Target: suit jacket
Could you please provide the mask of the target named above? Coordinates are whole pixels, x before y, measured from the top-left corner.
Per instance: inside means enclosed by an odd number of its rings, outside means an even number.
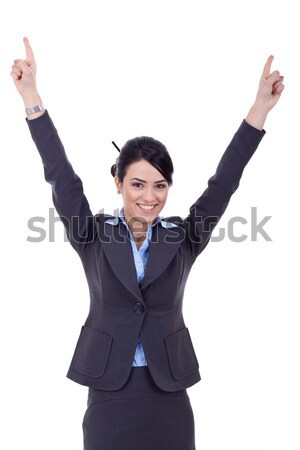
[[[158,387],[166,391],[177,391],[191,386],[201,380],[198,362],[189,330],[185,323],[182,310],[185,285],[193,263],[208,244],[213,230],[223,214],[232,195],[238,187],[244,168],[254,153],[265,132],[252,127],[244,119],[221,158],[215,173],[208,181],[208,186],[199,198],[190,206],[187,218],[174,216],[163,219],[167,222],[176,223],[177,227],[165,228],[158,223],[153,229],[146,271],[140,286],[137,281],[132,250],[125,225],[119,220],[118,225],[113,227],[104,221],[115,217],[102,213],[93,215],[83,190],[82,181],[72,168],[53,122],[47,111],[35,120],[26,120],[43,163],[45,179],[51,185],[53,202],[66,231],[70,243],[80,257],[88,283],[90,298],[89,312],[81,329],[74,353],[66,376],[77,383],[103,390],[116,390],[122,388],[129,377],[138,337],[140,333],[150,373]]]

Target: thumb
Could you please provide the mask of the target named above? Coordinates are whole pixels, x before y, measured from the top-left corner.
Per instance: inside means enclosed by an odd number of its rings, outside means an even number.
[[[31,71],[28,65],[24,60],[20,59],[16,60],[14,60],[14,61],[16,65],[23,73],[28,74],[31,72]]]
[[[23,81],[26,85],[35,85],[36,81],[35,80],[35,76],[34,72],[28,65],[24,60],[19,60],[19,62],[15,64],[19,69],[21,73],[21,77]]]

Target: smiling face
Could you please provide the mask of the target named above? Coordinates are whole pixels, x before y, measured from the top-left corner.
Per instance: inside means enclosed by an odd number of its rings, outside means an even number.
[[[158,170],[147,161],[143,159],[139,161],[131,164],[127,168],[126,175],[121,183],[116,176],[115,181],[118,190],[123,195],[124,215],[127,223],[132,232],[138,234],[138,230],[145,232],[158,215],[163,208],[167,199],[169,187],[167,181]]]

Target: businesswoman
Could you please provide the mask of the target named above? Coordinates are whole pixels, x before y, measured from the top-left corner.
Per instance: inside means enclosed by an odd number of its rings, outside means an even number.
[[[162,219],[159,215],[165,204],[172,181],[173,165],[167,149],[161,142],[148,136],[137,137],[126,142],[111,169],[117,192],[123,197],[123,206],[117,217],[100,213],[93,216],[83,190],[81,179],[74,171],[48,111],[44,107],[36,85],[36,63],[28,39],[24,38],[26,58],[14,60],[11,73],[14,83],[24,102],[28,127],[42,160],[46,182],[51,184],[53,202],[66,230],[69,241],[81,259],[90,290],[90,310],[81,330],[67,375],[69,379],[88,387],[88,401],[83,424],[84,450],[195,450],[194,418],[187,390],[201,379],[198,362],[189,331],[182,314],[182,305],[185,285],[192,265],[208,243],[212,232],[225,210],[232,195],[238,187],[243,170],[253,155],[265,133],[263,126],[269,112],[278,101],[284,88],[283,78],[278,71],[271,72],[272,56],[268,58],[263,70],[254,104],[234,135],[223,155],[214,174],[208,181],[208,187],[190,207],[188,216],[183,219],[177,216]]]

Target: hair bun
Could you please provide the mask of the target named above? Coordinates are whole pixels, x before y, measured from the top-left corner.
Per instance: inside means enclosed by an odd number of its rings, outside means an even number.
[[[116,175],[116,164],[113,164],[111,167],[111,173],[114,178]]]

